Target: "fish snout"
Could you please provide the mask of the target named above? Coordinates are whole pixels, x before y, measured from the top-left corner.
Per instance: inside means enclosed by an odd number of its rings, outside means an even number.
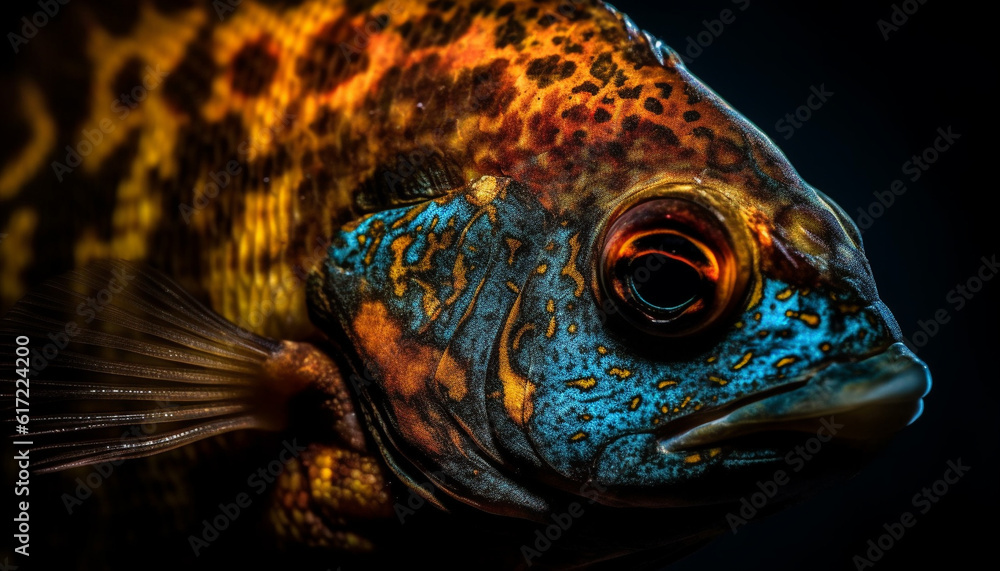
[[[769,432],[815,432],[817,424],[823,420],[836,428],[831,436],[846,442],[880,441],[912,423],[919,417],[923,409],[923,399],[930,390],[932,382],[928,367],[902,343],[895,343],[879,354],[859,361],[830,363],[785,385],[787,389],[760,399],[749,399],[746,404],[729,408],[727,414],[699,424],[679,434],[674,434],[660,440],[663,449],[673,451],[702,449],[751,434]]]

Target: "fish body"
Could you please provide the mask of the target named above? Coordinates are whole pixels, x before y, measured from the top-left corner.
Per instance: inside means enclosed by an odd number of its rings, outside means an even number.
[[[392,518],[389,484],[439,507],[496,521],[544,521],[568,502],[583,498],[605,515],[581,536],[587,544],[639,510],[704,508],[701,516],[661,537],[623,524],[614,539],[586,553],[595,560],[668,543],[693,546],[726,523],[710,506],[734,505],[756,478],[784,462],[789,437],[825,430],[845,448],[841,473],[918,415],[930,381],[924,365],[902,346],[897,323],[879,299],[855,224],[831,200],[805,183],[769,139],[690,73],[675,52],[605,3],[587,0],[486,2],[244,2],[184,7],[144,1],[115,29],[100,8],[85,13],[91,26],[69,63],[82,71],[81,101],[67,102],[44,72],[20,84],[24,144],[1,173],[0,289],[5,307],[36,291],[8,314],[4,333],[36,323],[58,324],[67,299],[86,301],[115,270],[141,276],[95,321],[107,327],[76,340],[104,349],[123,324],[135,343],[116,341],[114,357],[93,353],[79,361],[93,372],[149,380],[173,404],[184,398],[212,404],[212,410],[186,410],[197,431],[168,437],[169,448],[234,430],[288,428],[295,394],[311,394],[331,426],[279,482],[272,522],[282,536],[341,551],[377,551],[378,538],[356,532],[359,522]],[[122,457],[122,448],[88,449],[52,460],[57,467]],[[230,374],[241,370],[269,395],[265,405]],[[32,290],[36,282],[73,267],[78,272],[45,290]],[[129,352],[143,355],[142,368],[122,373]],[[786,490],[789,500],[823,483],[823,473],[805,487]],[[198,374],[197,386],[185,392],[170,384]],[[143,454],[158,451],[152,437],[135,440]],[[184,359],[169,359],[163,344],[181,345]],[[173,360],[174,366],[153,369],[147,358]],[[207,386],[221,387],[230,410]],[[95,389],[74,387],[81,400]]]

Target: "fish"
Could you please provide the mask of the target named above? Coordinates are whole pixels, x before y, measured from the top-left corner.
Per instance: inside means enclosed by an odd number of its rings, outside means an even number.
[[[677,558],[728,529],[759,482],[794,464],[796,477],[768,494],[768,513],[800,500],[859,470],[897,432],[919,418],[932,381],[927,368],[903,343],[898,324],[880,299],[858,227],[830,197],[806,183],[770,139],[689,71],[678,53],[610,5],[596,0],[223,2],[82,5],[61,40],[78,43],[52,67],[34,67],[16,87],[18,145],[0,171],[0,288],[5,396],[30,383],[44,413],[29,421],[34,466],[41,474],[147,461],[158,467],[137,479],[184,478],[182,454],[219,442],[261,443],[280,434],[262,513],[268,535],[326,562],[361,553],[390,558],[402,539],[390,529],[428,504],[443,527],[402,528],[428,546],[434,533],[488,547],[497,566],[580,566],[639,557]],[[219,550],[206,525],[181,532],[191,556]],[[807,443],[825,454],[795,455]],[[26,367],[13,360],[27,346]]]

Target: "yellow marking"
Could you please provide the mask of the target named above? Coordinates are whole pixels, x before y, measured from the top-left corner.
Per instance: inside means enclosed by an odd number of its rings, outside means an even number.
[[[758,312],[753,316],[753,318],[754,320],[759,321],[762,319],[762,313]]]
[[[782,301],[790,299],[795,292],[790,288],[777,294],[777,299]]]
[[[410,223],[423,213],[431,203],[426,201],[425,203],[415,206],[409,210],[406,214],[395,221],[390,227],[392,229],[398,229]],[[420,232],[420,226],[416,229]]]
[[[674,386],[678,384],[676,381],[668,380],[663,380],[665,381],[660,381],[657,386],[658,389],[664,389],[670,386]]]
[[[578,328],[576,323],[570,324],[567,329],[568,332],[572,334],[576,333]]]
[[[414,240],[411,236],[404,234],[392,241],[390,247],[393,257],[393,261],[389,271],[390,279],[393,285],[394,294],[398,297],[402,297],[406,291],[406,286],[405,277],[406,273],[405,260],[406,250],[413,244]]]
[[[471,205],[482,207],[493,201],[499,193],[506,185],[506,181],[492,176],[488,177],[484,176],[472,184],[469,190],[465,197]]]
[[[45,160],[55,143],[56,135],[56,127],[52,116],[46,109],[42,92],[34,82],[25,81],[21,85],[20,99],[22,107],[20,111],[30,124],[31,138],[16,157],[10,161],[0,173],[0,200],[8,200],[16,196],[24,185],[36,175],[45,165]]]
[[[33,256],[32,240],[38,223],[38,214],[30,208],[22,208],[12,212],[8,226],[2,231],[8,235],[0,239],[0,299],[11,302],[15,301],[26,293],[26,287],[21,274],[31,263]]]
[[[577,432],[577,433],[572,436],[571,436],[570,440],[574,442],[576,442],[587,438],[587,434],[583,432]]]
[[[766,338],[769,334],[769,331],[765,330],[762,330],[758,332],[758,337],[762,338]]]
[[[800,291],[800,296],[802,297],[806,297],[810,295],[811,291],[809,288],[805,288]]]
[[[685,463],[689,463],[689,464],[701,462],[702,458],[699,453],[695,453],[688,456],[684,459]]]
[[[838,309],[841,313],[851,315],[855,314],[859,312],[862,307],[856,304],[839,304]]]
[[[669,414],[670,412],[668,405],[663,405],[662,407],[661,405],[660,411],[664,414]]]
[[[693,398],[690,396],[686,396],[680,406],[681,409],[685,408],[690,402]]]
[[[748,352],[731,368],[735,371],[739,370],[745,366],[750,362],[753,357],[753,352]]]
[[[608,349],[603,346],[599,346],[598,345],[597,350],[600,355],[605,355],[608,353]]]
[[[356,239],[359,245],[364,245],[367,239],[367,236],[363,234],[359,234]]]
[[[642,400],[641,396],[635,396],[631,401],[629,405],[629,409],[633,411],[635,411],[638,407],[641,404]]]
[[[452,287],[453,291],[444,304],[449,306],[453,305],[464,292],[468,284],[467,274],[469,270],[465,263],[465,255],[459,252],[452,270],[453,282]]]
[[[735,328],[740,329],[742,329],[745,325],[743,321],[739,321],[735,323]]]
[[[545,274],[548,268],[546,264],[541,264],[536,268],[536,272],[539,274]]]
[[[724,386],[729,383],[728,382],[728,381],[722,378],[714,376],[709,376],[708,379],[710,381],[718,384],[722,386]]]
[[[716,456],[721,453],[721,448],[713,448],[707,451],[710,458]]]
[[[589,390],[596,386],[597,382],[596,378],[592,377],[583,378],[568,382],[565,384],[569,387],[576,388],[582,390]]]
[[[535,325],[532,323],[528,323],[521,327],[514,337],[513,345],[513,349],[517,350],[520,348],[520,344],[522,336],[529,331],[535,329]]]
[[[710,364],[715,362],[718,360],[717,356],[710,356],[705,362]]]
[[[832,349],[832,345],[829,343],[825,342],[820,345],[821,352],[828,352]]]
[[[786,317],[799,319],[804,322],[808,326],[815,329],[820,324],[821,320],[818,315],[811,313],[801,313],[789,310],[785,312]]]
[[[583,414],[578,418],[583,421],[591,421],[594,417],[590,414]]]
[[[575,234],[569,239],[570,251],[570,255],[566,265],[561,271],[561,275],[570,277],[576,283],[576,287],[574,291],[574,296],[578,298],[582,296],[585,286],[585,282],[582,274],[576,266],[577,260],[580,250],[579,234]]]
[[[372,264],[374,258],[375,252],[381,242],[384,235],[384,223],[380,220],[375,220],[369,230],[374,234],[372,242],[369,246],[364,259],[364,263],[366,266]]]
[[[555,309],[554,305],[554,301],[553,299],[549,299],[546,303],[546,311],[550,313],[554,313]]]
[[[694,408],[695,411],[699,411],[704,406],[701,404],[696,404]]]
[[[504,406],[510,418],[517,424],[523,427],[530,418],[533,412],[533,402],[532,397],[535,389],[535,385],[515,371],[510,361],[509,349],[511,345],[511,336],[513,325],[520,313],[521,297],[519,296],[514,303],[501,331],[501,337],[499,345],[499,367],[498,376],[502,383],[504,398]]]
[[[796,357],[786,357],[779,360],[774,367],[781,368],[785,367],[794,363],[798,360]]]
[[[820,317],[818,315],[810,313],[803,313],[799,315],[799,319],[806,323],[806,325],[812,328],[818,327],[821,321]]]
[[[466,371],[446,352],[443,356],[438,369],[435,374],[435,381],[445,389],[449,398],[456,401],[460,401],[467,395],[467,384]]]
[[[551,338],[555,335],[557,325],[556,322],[556,317],[552,316],[549,321],[546,333],[546,338]]]
[[[520,291],[518,285],[511,281],[507,281],[506,285],[510,290],[516,294],[520,294]]]
[[[622,368],[614,367],[608,370],[608,374],[613,375],[611,376],[616,376],[622,379],[625,379],[631,376],[631,371]]]

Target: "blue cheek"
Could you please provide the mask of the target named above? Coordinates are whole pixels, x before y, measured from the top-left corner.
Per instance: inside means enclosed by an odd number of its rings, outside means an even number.
[[[537,327],[523,340],[517,363],[540,383],[535,395],[535,412],[529,432],[533,447],[557,472],[574,479],[587,478],[602,450],[614,451],[621,466],[600,464],[599,469],[621,474],[619,485],[675,481],[681,472],[689,478],[705,465],[725,460],[706,455],[670,462],[656,456],[650,435],[666,422],[789,382],[825,361],[837,357],[856,357],[887,345],[887,331],[871,314],[843,299],[817,292],[802,292],[777,281],[765,283],[759,302],[739,317],[721,340],[679,360],[639,358],[624,338],[610,334],[602,324],[602,314],[589,294],[580,299],[567,294],[567,284],[552,275],[536,276],[528,287],[534,307],[524,320],[542,324],[551,319],[557,324],[541,335]],[[552,253],[554,259],[544,261],[559,267],[558,251]],[[635,469],[619,469],[631,463]]]

